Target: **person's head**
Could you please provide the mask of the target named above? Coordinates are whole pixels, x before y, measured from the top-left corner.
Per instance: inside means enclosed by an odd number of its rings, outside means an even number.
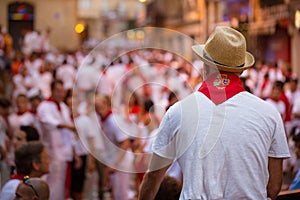
[[[28,175],[32,177],[40,177],[45,174],[49,173],[49,165],[50,161],[48,153],[44,146],[41,142],[35,141],[31,141],[15,150],[15,160],[16,170],[18,174]]]
[[[144,100],[143,108],[145,113],[154,113],[155,110],[153,101],[149,98],[148,98]]]
[[[246,51],[246,42],[245,38],[241,33],[234,29],[229,27],[223,26],[217,26],[209,37],[204,45],[196,45],[192,46],[193,51],[197,54],[207,67],[204,68],[204,70],[222,71],[236,73],[240,73],[244,70],[250,67],[254,64],[254,57],[250,53]],[[211,73],[206,73],[206,75],[210,75]]]
[[[290,89],[293,93],[294,92],[297,90],[298,86],[298,79],[296,78],[292,78],[292,80],[291,78],[289,82],[290,84]]]
[[[65,90],[63,85],[63,81],[61,80],[55,79],[57,80],[52,81],[51,86],[51,95],[53,96],[51,96],[53,100],[54,101],[58,103],[63,101],[65,97]]]
[[[48,184],[43,180],[39,178],[30,178],[26,176],[22,182],[20,182],[16,190],[15,196],[15,200],[48,200],[49,198],[49,194],[50,192]]]
[[[72,110],[72,91],[74,90],[70,89],[66,91],[66,94],[64,100],[65,104],[69,107],[70,110]]]
[[[178,180],[174,178],[169,176],[165,176],[155,197],[155,200],[178,200],[180,196],[182,186]]]
[[[26,134],[26,140],[27,142],[32,141],[38,141],[39,139],[39,134],[36,128],[35,128],[31,126],[22,126],[21,125],[20,130],[25,132]]]
[[[95,109],[98,114],[99,114],[101,118],[105,118],[107,115],[111,110],[111,100],[110,96],[104,95],[98,95],[97,97],[96,95],[95,102]]]
[[[270,97],[276,101],[278,101],[279,100],[283,89],[283,84],[284,86],[283,82],[279,81],[277,81],[273,83],[272,92],[271,90],[271,95]]]
[[[1,97],[0,100],[0,116],[4,116],[5,117],[9,115],[9,108],[11,107],[11,103],[8,99]]]
[[[19,129],[16,133],[16,138],[15,136],[13,143],[14,141],[14,145],[15,149],[16,149],[22,146],[27,143],[26,137],[26,133],[24,131],[20,130]]]
[[[26,96],[27,95],[21,94],[19,94],[16,98],[16,104],[18,112],[22,113],[28,110],[28,100]]]
[[[176,92],[170,92],[168,98],[169,105],[173,105],[175,103],[179,100],[177,96]]]
[[[37,108],[40,103],[42,102],[43,98],[43,97],[40,90],[38,88],[34,88],[30,90],[27,93],[27,97],[30,103],[31,109],[34,111],[36,111]]]

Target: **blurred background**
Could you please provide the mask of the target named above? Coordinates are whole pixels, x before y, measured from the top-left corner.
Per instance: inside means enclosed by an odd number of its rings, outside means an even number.
[[[96,43],[124,30],[148,26],[163,27],[175,30],[188,35],[200,43],[204,42],[209,34],[216,25],[228,25],[240,30],[247,37],[248,49],[258,58],[267,62],[276,63],[281,60],[290,63],[293,70],[299,77],[300,73],[300,58],[298,49],[300,45],[300,0],[228,0],[224,1],[214,0],[100,0],[26,0],[22,1],[8,0],[0,0],[0,23],[3,30],[8,32],[13,38],[13,46],[16,50],[21,46],[20,42],[26,33],[33,30],[41,33],[48,33],[51,45],[61,51],[76,51],[83,42]],[[128,39],[143,40],[144,35],[142,31],[135,31],[128,35]],[[171,38],[168,42],[182,39],[180,38]]]

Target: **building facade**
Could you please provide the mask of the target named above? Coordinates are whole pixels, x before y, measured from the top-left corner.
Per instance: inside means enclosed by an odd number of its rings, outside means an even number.
[[[50,43],[55,47],[60,50],[71,51],[78,48],[79,42],[79,36],[75,33],[74,28],[77,22],[77,0],[63,0],[65,1],[57,0],[26,0],[21,1],[11,0],[0,0],[0,24],[7,29],[9,33],[13,36],[15,44],[22,36],[22,32],[28,30],[32,30],[43,31],[50,29],[51,30],[50,37]]]

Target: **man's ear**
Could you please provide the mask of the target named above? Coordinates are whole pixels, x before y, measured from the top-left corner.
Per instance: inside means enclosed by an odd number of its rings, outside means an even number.
[[[39,197],[35,196],[34,195],[33,200],[39,200]]]
[[[32,168],[37,171],[39,171],[40,168],[39,163],[35,162],[32,162]]]

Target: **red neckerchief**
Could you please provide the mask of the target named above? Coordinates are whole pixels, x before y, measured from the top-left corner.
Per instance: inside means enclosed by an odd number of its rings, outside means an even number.
[[[264,77],[263,83],[261,87],[261,91],[263,91],[267,85],[269,81],[269,79],[265,78]]]
[[[130,114],[137,114],[141,112],[141,107],[137,105],[134,105],[129,111]]]
[[[19,117],[20,116],[24,114],[30,110],[27,110],[23,112],[18,112],[16,113]]]
[[[46,101],[52,102],[56,104],[58,110],[61,112],[61,108],[59,103],[55,102],[52,98],[53,97],[49,97]]]
[[[206,96],[217,105],[222,103],[228,99],[241,92],[246,91],[241,83],[239,76],[233,73],[227,72],[221,72],[219,73],[215,73],[208,77],[208,79],[202,83],[202,84],[198,91],[202,93]]]
[[[12,179],[23,180],[25,176],[24,174],[13,174],[10,179]]]
[[[102,123],[103,122],[112,114],[112,110],[109,110],[109,111],[106,115],[105,117],[101,118]]]

